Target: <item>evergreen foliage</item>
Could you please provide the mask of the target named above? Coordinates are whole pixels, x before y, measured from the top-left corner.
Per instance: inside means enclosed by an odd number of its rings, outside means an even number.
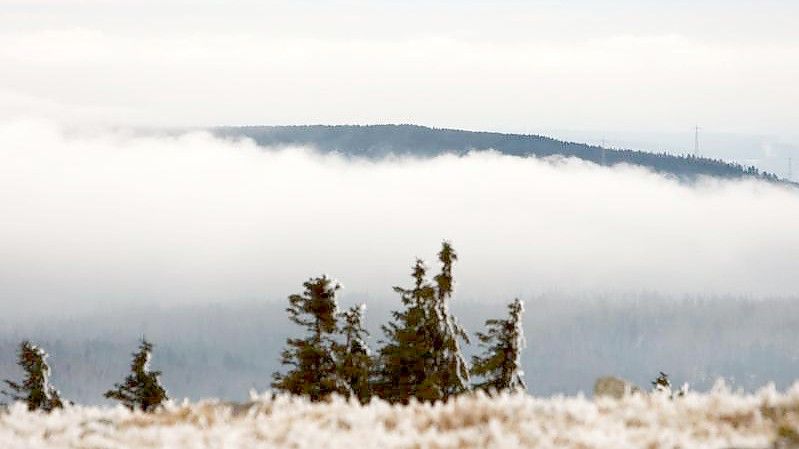
[[[461,393],[469,389],[469,367],[461,352],[458,340],[462,339],[465,343],[469,343],[468,335],[449,310],[449,305],[454,289],[454,281],[452,273],[453,264],[457,259],[457,255],[449,242],[445,241],[438,255],[438,259],[441,264],[441,272],[434,278],[436,285],[436,299],[433,312],[430,316],[431,320],[434,362],[437,377],[442,393],[442,399],[446,400],[453,395]]]
[[[661,371],[660,371],[658,376],[655,380],[651,381],[653,387],[653,391],[660,392],[671,392],[671,383],[669,379],[667,374]]]
[[[670,382],[668,374],[660,371],[658,376],[655,380],[651,381],[653,388],[653,393],[660,393],[667,394],[672,399],[685,396],[689,389],[688,384],[684,384],[679,390],[674,391]]]
[[[26,402],[30,411],[39,410],[49,412],[57,408],[62,408],[63,404],[58,391],[49,384],[50,369],[46,361],[48,356],[46,351],[26,340],[21,342],[18,351],[18,364],[24,371],[26,376],[21,384],[9,380],[5,380],[6,385],[10,388],[12,392],[2,392],[13,400]]]
[[[137,352],[133,353],[133,359],[131,365],[131,374],[127,376],[123,384],[115,384],[115,388],[106,392],[104,397],[119,401],[125,406],[132,410],[138,409],[145,412],[153,411],[168,399],[166,390],[159,383],[160,371],[150,371],[149,366],[153,345],[143,338]]]
[[[314,401],[322,400],[334,393],[347,394],[347,388],[339,378],[335,355],[338,346],[333,337],[338,333],[337,316],[336,291],[340,289],[340,285],[323,275],[321,277],[313,278],[303,284],[305,289],[303,293],[289,296],[290,305],[286,310],[291,321],[305,328],[309,334],[306,338],[287,338],[287,348],[282,352],[281,364],[294,367],[286,374],[274,373],[272,387],[278,390],[298,395],[305,395]]]
[[[370,378],[372,366],[372,360],[365,339],[368,334],[362,324],[365,305],[354,306],[338,315],[343,321],[340,332],[344,341],[336,347],[337,370],[339,378],[346,384],[349,396],[357,398],[362,403],[367,403],[371,397],[371,389]]]
[[[488,329],[486,333],[477,332],[477,337],[485,351],[479,356],[473,356],[472,369],[472,375],[483,377],[483,381],[474,386],[488,391],[496,391],[526,389],[526,386],[522,378],[523,374],[520,369],[520,353],[524,346],[524,339],[522,326],[523,304],[518,298],[508,305],[509,315],[507,319],[490,319],[485,322]]]
[[[378,354],[378,368],[375,391],[381,398],[391,402],[407,403],[412,398],[432,401],[442,397],[432,378],[432,349],[426,326],[429,305],[434,299],[435,292],[433,287],[426,279],[426,268],[422,260],[417,259],[412,269],[414,284],[413,288],[394,287],[395,292],[399,293],[405,310],[392,312],[393,321],[381,327],[386,337],[384,343]]]
[[[385,337],[384,346],[380,349],[375,390],[380,397],[392,402],[406,403],[412,398],[423,401],[446,400],[452,395],[468,389],[468,368],[459,348],[458,339],[468,340],[466,334],[448,310],[448,305],[453,289],[452,267],[457,256],[450,243],[444,242],[438,256],[442,266],[440,274],[435,277],[435,285],[427,280],[427,270],[422,260],[417,259],[412,270],[413,288],[393,287],[400,296],[405,310],[392,312],[394,321],[382,327]]]

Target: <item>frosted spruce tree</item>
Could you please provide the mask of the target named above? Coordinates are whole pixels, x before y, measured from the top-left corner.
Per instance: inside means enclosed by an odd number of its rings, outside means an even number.
[[[444,241],[438,254],[438,258],[441,265],[441,272],[434,278],[436,286],[436,299],[433,312],[430,316],[433,330],[433,350],[437,381],[441,387],[442,399],[446,400],[451,396],[469,390],[469,368],[460,350],[459,340],[469,343],[468,335],[449,311],[449,305],[454,289],[454,282],[452,271],[454,263],[457,259],[457,255],[449,242]]]
[[[273,373],[272,388],[297,395],[304,395],[315,401],[322,400],[334,393],[347,394],[347,389],[339,379],[335,357],[337,346],[334,338],[338,332],[337,317],[336,291],[340,289],[339,285],[324,275],[313,278],[304,283],[304,294],[294,294],[289,297],[290,306],[286,309],[292,322],[304,327],[308,334],[305,338],[287,338],[287,347],[281,354],[281,364],[292,367],[286,374]]]
[[[168,400],[167,392],[161,385],[159,381],[160,371],[151,371],[149,367],[153,345],[143,338],[140,343],[138,351],[132,354],[131,372],[122,384],[115,384],[114,389],[106,392],[104,397],[118,401],[131,410],[140,410],[146,412],[152,412]]]
[[[677,390],[673,390],[668,374],[660,371],[658,376],[655,380],[651,381],[653,388],[652,392],[658,394],[666,394],[672,399],[685,396],[688,391],[689,387],[687,383]]]
[[[651,382],[653,388],[653,392],[662,392],[666,393],[671,394],[671,383],[667,374],[661,371],[660,372],[656,379]]]
[[[381,327],[386,338],[378,354],[378,363],[374,390],[378,396],[392,403],[406,403],[412,398],[432,401],[441,398],[441,394],[433,376],[433,350],[429,336],[430,330],[426,328],[430,306],[434,301],[436,291],[426,279],[426,268],[422,260],[417,259],[412,269],[413,287],[409,289],[394,287],[395,292],[399,293],[405,310],[392,312],[393,321]]]
[[[525,343],[522,328],[523,303],[518,298],[508,305],[508,319],[490,319],[485,322],[487,329],[486,333],[477,332],[477,337],[483,350],[483,354],[473,357],[472,375],[483,378],[482,382],[475,384],[475,388],[491,391],[510,391],[526,389],[520,364],[520,355]]]
[[[48,412],[58,408],[62,408],[63,404],[58,391],[49,384],[50,369],[46,361],[48,356],[46,352],[25,339],[19,346],[17,363],[25,373],[25,379],[20,383],[4,380],[11,392],[3,391],[4,394],[13,400],[26,402],[29,411],[40,410]]]
[[[449,311],[448,306],[453,290],[452,266],[457,257],[449,242],[444,242],[438,256],[442,266],[441,273],[435,277],[435,285],[427,280],[427,268],[418,258],[412,269],[413,287],[408,289],[400,287],[394,287],[406,309],[392,312],[393,321],[382,327],[385,339],[378,355],[375,391],[380,397],[391,402],[407,403],[412,397],[422,401],[446,400],[452,395],[467,390],[469,370],[459,348],[458,338],[469,342],[465,333]]]
[[[370,380],[372,365],[372,360],[365,339],[368,334],[362,325],[365,306],[361,305],[352,307],[338,315],[343,321],[340,332],[343,339],[342,343],[336,346],[336,352],[337,374],[346,386],[348,396],[357,398],[362,403],[367,403],[371,397],[371,389]]]

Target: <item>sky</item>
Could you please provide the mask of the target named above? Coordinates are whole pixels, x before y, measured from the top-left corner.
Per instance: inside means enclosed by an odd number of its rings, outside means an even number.
[[[605,136],[613,145],[634,144],[677,151],[693,148],[693,128],[698,123],[708,137],[708,156],[725,146],[713,144],[716,135],[755,137],[758,146],[796,146],[799,61],[799,4],[792,1],[553,1],[297,1],[293,2],[235,1],[0,0],[0,118],[24,115],[78,122],[157,126],[184,125],[334,123],[410,123],[480,130],[541,133],[599,141]]]

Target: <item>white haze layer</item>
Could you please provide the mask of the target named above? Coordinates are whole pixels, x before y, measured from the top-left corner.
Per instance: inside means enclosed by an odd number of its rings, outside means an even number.
[[[647,291],[673,295],[792,295],[799,291],[796,256],[799,252],[799,195],[795,189],[754,181],[705,180],[690,186],[635,167],[604,168],[577,160],[524,159],[486,152],[422,159],[405,158],[371,161],[319,154],[308,148],[264,149],[249,141],[220,140],[200,131],[176,136],[147,136],[119,130],[70,131],[50,122],[29,120],[0,122],[0,306],[14,310],[60,304],[55,311],[126,302],[179,302],[263,298],[280,299],[299,290],[305,279],[324,272],[341,280],[348,294],[366,299],[392,296],[390,286],[406,284],[414,256],[432,260],[442,239],[451,239],[461,258],[456,269],[458,295],[463,298],[506,302],[515,297],[550,291],[611,294]]]

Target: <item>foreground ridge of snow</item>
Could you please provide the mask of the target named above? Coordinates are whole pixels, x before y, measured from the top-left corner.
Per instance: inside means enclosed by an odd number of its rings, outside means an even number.
[[[0,449],[37,448],[137,448],[232,448],[362,449],[421,448],[652,448],[761,448],[794,446],[799,430],[799,382],[782,394],[771,385],[753,394],[732,393],[721,383],[708,393],[694,393],[672,400],[665,395],[634,394],[621,399],[573,397],[538,398],[519,393],[489,397],[480,393],[459,397],[447,403],[394,405],[377,400],[364,406],[337,397],[326,403],[312,403],[301,398],[285,396],[254,395],[251,403],[238,405],[212,401],[168,405],[165,409],[153,414],[131,412],[121,407],[111,408],[72,406],[49,414],[28,412],[22,403],[11,404],[7,413],[0,413]]]

